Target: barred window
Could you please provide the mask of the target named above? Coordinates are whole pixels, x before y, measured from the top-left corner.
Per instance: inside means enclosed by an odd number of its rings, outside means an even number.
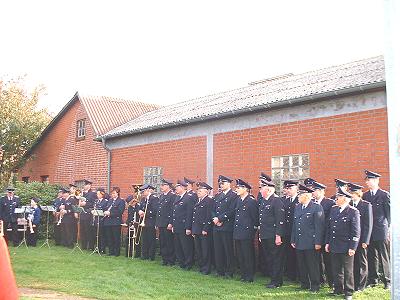
[[[41,182],[44,183],[49,183],[49,176],[47,175],[42,175],[41,178]],[[28,178],[29,180],[29,177]]]
[[[279,193],[282,187],[285,180],[297,180],[301,181],[308,177],[310,173],[309,154],[291,154],[293,155],[276,156],[272,157],[271,165],[272,167],[272,179],[276,185],[276,189]]]
[[[86,123],[86,119],[82,119],[77,121],[77,138],[79,139],[83,139],[85,136],[86,131],[85,128]]]
[[[27,176],[26,177],[22,177],[22,181],[25,183],[29,183],[29,178],[31,177]]]
[[[157,192],[159,193],[160,192],[160,188],[162,176],[162,169],[163,168],[154,166],[152,167],[144,167],[144,184],[149,184],[155,187]]]

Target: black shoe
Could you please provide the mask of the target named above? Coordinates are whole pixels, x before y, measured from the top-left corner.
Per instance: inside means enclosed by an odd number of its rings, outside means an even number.
[[[299,291],[309,290],[310,288],[305,286],[301,286],[299,287],[294,290]]]
[[[266,288],[273,289],[281,287],[280,286],[280,285],[273,283],[268,283],[270,284],[266,285]]]
[[[329,296],[338,296],[344,294],[341,292],[337,291],[333,291],[326,294]]]
[[[345,300],[352,300],[352,295],[345,295]]]
[[[367,283],[367,287],[375,287],[378,283],[378,281],[376,280],[372,280],[374,281],[370,281]]]
[[[391,284],[389,283],[385,283],[384,285],[384,289],[389,289],[390,291],[391,287]]]
[[[168,264],[168,262],[164,261],[162,263],[163,266],[167,266]]]
[[[318,293],[319,292],[319,288],[311,288],[308,290],[312,293]]]

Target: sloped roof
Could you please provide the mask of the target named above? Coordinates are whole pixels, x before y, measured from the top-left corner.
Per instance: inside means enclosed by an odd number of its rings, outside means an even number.
[[[142,115],[106,133],[103,137],[110,138],[170,127],[213,119],[225,117],[257,110],[266,110],[273,106],[288,105],[295,102],[315,100],[320,98],[348,92],[356,87],[360,90],[369,88],[385,86],[385,72],[383,55],[375,57],[344,64],[295,75],[290,74],[271,80],[260,81],[241,88],[198,98],[166,106]]]

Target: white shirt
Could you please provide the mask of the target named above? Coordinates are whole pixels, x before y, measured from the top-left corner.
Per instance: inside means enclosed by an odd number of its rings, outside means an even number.
[[[321,203],[324,198],[324,197],[319,198],[321,199],[315,199],[315,203],[320,204],[321,204]]]
[[[228,190],[222,192],[226,195],[231,189],[230,187]]]
[[[348,205],[349,204],[344,204],[346,205],[340,207],[340,214]]]

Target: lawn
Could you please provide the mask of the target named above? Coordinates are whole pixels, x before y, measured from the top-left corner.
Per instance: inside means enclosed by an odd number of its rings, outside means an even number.
[[[286,283],[283,287],[276,290],[266,290],[265,284],[269,279],[258,275],[254,283],[241,283],[237,275],[235,279],[226,279],[218,278],[212,275],[205,276],[194,270],[190,271],[182,270],[178,267],[167,267],[161,266],[159,261],[144,261],[136,259],[128,259],[124,257],[114,257],[91,255],[87,251],[83,254],[77,252],[71,253],[71,249],[54,246],[50,249],[46,248],[10,248],[11,259],[19,287],[26,287],[58,291],[72,295],[101,299],[193,299],[263,299],[267,298],[284,299],[341,299],[327,296],[328,289],[324,288],[317,294],[296,291],[297,285]],[[353,299],[390,299],[389,292],[380,286],[355,295]]]

